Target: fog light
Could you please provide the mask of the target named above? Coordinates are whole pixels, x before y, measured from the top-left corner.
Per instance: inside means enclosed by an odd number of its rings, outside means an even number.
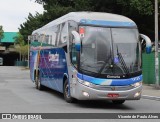
[[[82,93],[85,97],[89,97],[89,94],[87,92],[83,91]]]
[[[138,97],[141,93],[142,92],[139,92],[135,93],[134,97]]]

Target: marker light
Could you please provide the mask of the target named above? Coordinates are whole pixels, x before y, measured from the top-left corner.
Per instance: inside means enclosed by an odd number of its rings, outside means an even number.
[[[81,27],[80,27],[79,31],[80,37],[84,37],[85,29]]]
[[[79,32],[80,34],[84,34],[84,28],[80,27]]]
[[[135,82],[137,83],[132,84],[132,86],[137,87],[138,87],[143,84],[142,83],[141,81],[139,82]]]
[[[78,77],[78,81],[82,84],[89,87],[93,87],[94,85],[94,84],[80,79]]]
[[[92,85],[88,82],[83,82],[84,85],[88,86]]]

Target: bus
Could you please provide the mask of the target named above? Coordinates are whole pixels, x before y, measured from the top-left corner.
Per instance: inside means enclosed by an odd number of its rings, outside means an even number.
[[[141,98],[142,88],[142,54],[141,45],[142,41],[146,43],[146,48],[145,46],[146,53],[151,53],[151,40],[145,35],[139,33],[137,26],[134,21],[126,17],[119,15],[109,13],[93,12],[71,12],[57,19],[52,21],[44,26],[32,32],[32,35],[28,36],[31,42],[30,47],[30,75],[31,79],[35,84],[37,89],[41,90],[45,87],[55,90],[64,94],[64,99],[70,103],[76,100],[110,100],[116,104],[123,104],[127,100],[138,100]]]

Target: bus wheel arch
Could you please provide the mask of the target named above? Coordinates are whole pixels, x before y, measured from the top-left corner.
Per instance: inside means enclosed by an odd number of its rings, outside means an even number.
[[[63,94],[64,92],[64,84],[67,79],[68,79],[67,75],[64,75],[63,78]]]
[[[36,89],[41,90],[45,89],[44,88],[44,87],[45,86],[41,85],[40,76],[40,71],[38,69],[37,73],[37,77],[36,74],[36,69],[34,72],[34,80],[36,87]]]
[[[71,103],[76,102],[76,99],[71,97],[69,93],[69,86],[68,77],[65,75],[64,74],[63,81],[63,88],[64,100],[65,98],[66,102]]]
[[[34,71],[34,82],[36,82],[36,69]],[[38,72],[37,74],[39,77],[39,69],[37,72]]]

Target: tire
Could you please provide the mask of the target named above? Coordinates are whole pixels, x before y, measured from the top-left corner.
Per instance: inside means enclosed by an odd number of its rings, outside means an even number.
[[[45,89],[44,88],[43,84],[42,86],[41,84],[39,72],[37,78],[35,78],[35,81],[36,89],[41,90]]]
[[[66,102],[71,103],[73,103],[77,100],[73,98],[72,98],[69,93],[69,89],[68,91],[69,87],[68,80],[66,79],[63,86],[63,92],[64,90],[63,94],[64,92],[64,98]]]
[[[122,104],[126,101],[124,100],[113,100],[111,101],[115,104]]]

